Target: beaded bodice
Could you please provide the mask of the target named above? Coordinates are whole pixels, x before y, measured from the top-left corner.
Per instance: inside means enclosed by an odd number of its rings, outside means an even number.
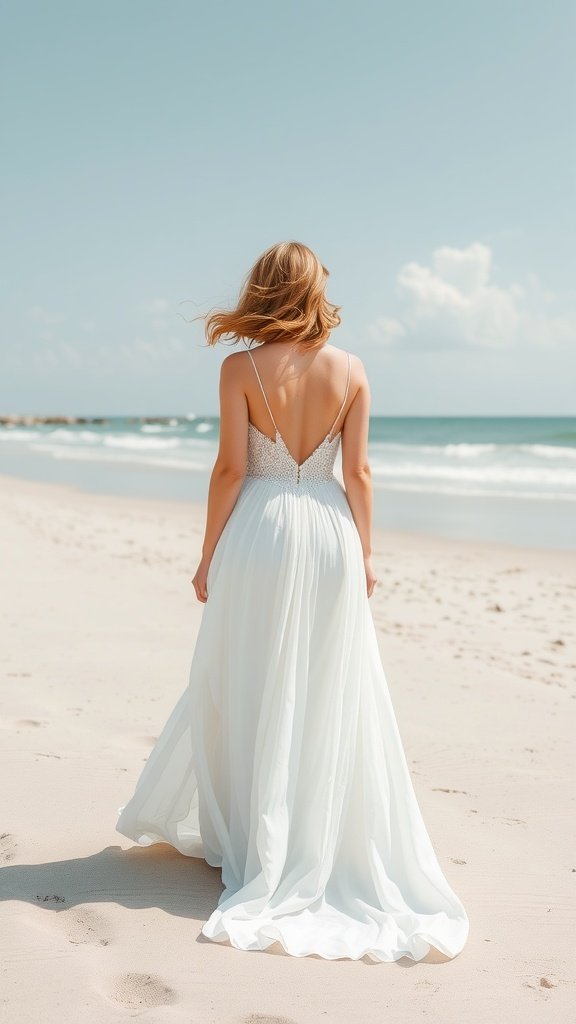
[[[329,480],[334,478],[333,470],[340,439],[340,431],[332,440],[328,435],[303,463],[299,464],[295,461],[286,446],[280,433],[276,429],[276,442],[264,434],[249,421],[247,470],[246,476],[263,477],[296,483],[313,480]]]
[[[275,440],[264,434],[249,420],[248,427],[248,450],[246,476],[267,478],[299,484],[306,481],[335,480],[333,471],[342,431],[332,436],[334,428],[345,405],[349,387],[350,375],[350,354],[348,353],[348,371],[345,395],[339,411],[330,430],[323,440],[303,462],[298,464],[289,451],[274,420],[263,385],[251,352],[248,350],[265,401],[275,430]]]

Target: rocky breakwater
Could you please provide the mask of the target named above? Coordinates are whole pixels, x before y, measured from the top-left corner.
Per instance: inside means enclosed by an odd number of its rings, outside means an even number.
[[[47,425],[63,426],[88,425],[101,426],[111,423],[111,418],[105,417],[92,417],[57,415],[40,415],[0,414],[0,425],[9,427]],[[125,417],[125,423],[137,424],[175,425],[178,421],[178,417],[158,416],[142,416],[138,417]]]
[[[49,415],[45,416],[31,415],[0,415],[0,426],[15,426],[56,425],[84,425],[89,424],[98,425],[102,425],[108,422],[107,418],[93,417],[81,417],[58,415]]]

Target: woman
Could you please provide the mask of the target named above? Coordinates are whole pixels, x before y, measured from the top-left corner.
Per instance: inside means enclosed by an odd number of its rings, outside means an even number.
[[[201,933],[244,950],[265,949],[277,940],[291,955],[393,961],[405,955],[420,961],[432,946],[450,958],[461,950],[469,932],[466,912],[442,873],[417,804],[380,657],[369,599],[377,582],[371,558],[372,490],[367,451],[370,393],[361,359],[328,345],[329,331],[340,323],[339,310],[324,295],[328,272],[306,245],[288,241],[271,247],[259,258],[246,279],[236,310],[211,313],[205,327],[210,345],[226,335],[261,342],[257,349],[227,355],[220,369],[220,446],[210,482],[202,556],[192,582],[203,610],[187,688],[174,709],[117,824],[118,831],[144,845],[163,841],[220,869],[224,889]],[[341,445],[344,489],[332,471]]]

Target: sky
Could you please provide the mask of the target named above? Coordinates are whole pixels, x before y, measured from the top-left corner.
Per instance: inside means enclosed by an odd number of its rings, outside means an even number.
[[[3,141],[2,320],[0,331],[0,413],[133,414],[217,414],[220,361],[235,345],[206,346],[202,320],[185,319],[234,304],[249,268],[269,245],[292,238],[310,246],[330,272],[326,292],[343,319],[329,341],[360,356],[370,379],[373,415],[576,415],[576,296],[574,248],[576,239],[576,7],[571,0],[488,0],[478,3],[454,0],[262,2],[100,1],[96,4],[32,0],[5,10],[0,48],[0,121]]]

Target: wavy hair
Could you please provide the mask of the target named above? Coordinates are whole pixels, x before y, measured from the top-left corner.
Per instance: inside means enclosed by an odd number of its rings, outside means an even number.
[[[244,279],[236,308],[229,310],[219,309],[204,315],[206,340],[210,346],[215,346],[222,337],[230,336],[232,345],[245,338],[259,342],[292,341],[307,348],[314,348],[324,343],[332,329],[341,323],[338,311],[341,307],[329,302],[325,295],[326,280],[330,273],[309,247],[296,241],[279,242],[270,247],[258,258]]]

